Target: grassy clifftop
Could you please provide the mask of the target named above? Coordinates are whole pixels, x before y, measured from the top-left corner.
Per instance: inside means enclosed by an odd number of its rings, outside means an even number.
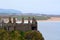
[[[14,30],[16,31],[10,31],[10,32],[3,29],[0,29],[0,40],[44,40],[44,39],[41,33],[37,31],[31,31],[25,32]]]

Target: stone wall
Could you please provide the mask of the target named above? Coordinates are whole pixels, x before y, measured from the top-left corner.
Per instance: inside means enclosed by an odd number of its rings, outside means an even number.
[[[16,19],[14,17],[12,22],[11,17],[9,17],[9,22],[7,23],[2,23],[4,29],[5,29],[9,31],[15,30],[26,31],[33,30],[37,30],[37,22],[35,18],[33,16],[32,20],[32,23],[30,23],[30,17],[28,17],[28,23],[24,23],[24,19],[23,17],[21,21],[23,22],[20,23],[16,23]]]

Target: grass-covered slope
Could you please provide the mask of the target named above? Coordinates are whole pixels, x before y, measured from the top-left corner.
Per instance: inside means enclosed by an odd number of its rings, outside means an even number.
[[[14,30],[16,31],[10,31],[10,32],[3,29],[0,29],[0,40],[44,40],[44,39],[41,33],[37,31],[31,31],[25,32]]]

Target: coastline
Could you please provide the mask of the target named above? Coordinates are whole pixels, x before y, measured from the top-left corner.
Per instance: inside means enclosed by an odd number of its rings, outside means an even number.
[[[47,22],[51,21],[49,22],[60,22],[60,17],[51,17],[50,19],[46,20],[36,20],[38,21]]]
[[[37,22],[60,22],[60,17],[51,17],[50,19],[46,20],[37,20]],[[21,23],[21,20],[16,20],[16,23]],[[4,20],[5,23],[8,23],[8,20]],[[24,22],[28,23],[28,20],[24,20]],[[31,20],[30,20],[31,22],[33,21]]]

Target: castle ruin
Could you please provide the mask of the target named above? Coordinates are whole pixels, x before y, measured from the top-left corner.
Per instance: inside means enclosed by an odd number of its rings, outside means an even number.
[[[8,31],[16,30],[25,31],[33,30],[37,30],[37,22],[35,18],[33,16],[32,20],[32,24],[30,21],[30,17],[28,17],[28,23],[24,23],[24,17],[22,18],[21,23],[16,23],[16,18],[14,16],[12,21],[10,16],[9,19],[8,17],[9,21],[8,23],[4,23],[3,20],[0,26],[4,29],[6,29]],[[13,20],[13,24],[12,22]]]

